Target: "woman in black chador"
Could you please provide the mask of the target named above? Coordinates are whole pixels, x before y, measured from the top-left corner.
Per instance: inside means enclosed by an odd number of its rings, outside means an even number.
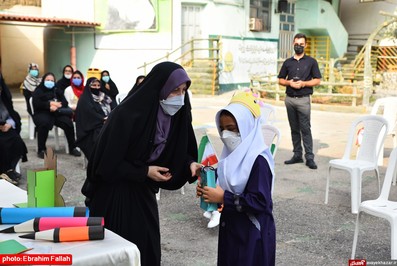
[[[0,70],[0,178],[4,179],[16,185],[17,185],[21,175],[14,170],[20,160],[27,161],[27,149],[25,144],[20,136],[21,126],[21,118],[18,112],[15,112],[12,101],[12,96],[2,76],[1,69]]]
[[[87,197],[86,203],[92,216],[103,216],[107,228],[134,243],[138,246],[141,256],[141,264],[153,266],[160,265],[161,256],[158,206],[155,195],[159,188],[173,190],[181,188],[186,182],[192,183],[197,179],[196,172],[200,169],[201,165],[195,162],[197,155],[197,145],[193,129],[191,124],[192,120],[190,100],[186,92],[191,82],[185,71],[180,65],[169,62],[164,62],[155,66],[135,92],[129,96],[111,112],[99,136],[88,164],[87,179],[81,192]]]
[[[116,106],[115,101],[112,101],[105,93],[100,90],[100,82],[96,77],[92,77],[87,80],[86,85],[80,98],[79,99],[75,112],[76,132],[77,137],[76,144],[81,149],[88,160],[89,160],[95,142],[106,120],[112,109]]]
[[[82,154],[76,149],[74,129],[73,123],[71,118],[72,110],[68,107],[68,103],[65,98],[62,91],[56,88],[55,83],[55,75],[52,73],[46,73],[43,77],[41,82],[33,94],[33,106],[34,112],[33,119],[37,129],[37,135],[38,151],[37,156],[40,158],[44,158],[44,154],[46,149],[46,143],[49,132],[53,127],[54,125],[63,129],[68,142],[70,154],[77,157]]]

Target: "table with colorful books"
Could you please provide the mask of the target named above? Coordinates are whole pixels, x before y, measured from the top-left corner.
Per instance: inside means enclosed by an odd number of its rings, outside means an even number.
[[[109,230],[105,229],[105,238],[102,240],[67,242],[56,243],[42,240],[35,240],[20,238],[18,233],[0,233],[0,242],[12,239],[27,247],[32,249],[22,254],[71,254],[73,265],[102,265],[106,266],[113,265],[140,265],[140,253],[136,245]],[[4,180],[0,180],[0,207],[6,208],[13,207],[17,203],[22,203],[27,201],[27,192],[18,187],[11,184]],[[13,224],[0,224],[0,230],[13,226]]]

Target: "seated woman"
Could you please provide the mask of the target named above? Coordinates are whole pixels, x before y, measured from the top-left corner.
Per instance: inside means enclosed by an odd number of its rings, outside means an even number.
[[[55,84],[55,77],[53,73],[46,73],[43,77],[41,82],[33,94],[33,107],[34,111],[33,120],[37,129],[38,157],[43,159],[46,148],[46,143],[49,131],[53,128],[54,125],[63,129],[68,142],[70,154],[74,156],[81,156],[81,154],[76,147],[74,129],[73,123],[71,117],[72,113],[70,109],[68,109],[68,103],[61,91],[56,89]]]
[[[23,82],[23,94],[25,98],[27,107],[27,112],[31,115],[32,115],[32,111],[29,103],[33,93],[38,85],[40,84],[41,80],[39,76],[39,66],[35,63],[30,63],[28,67],[28,73]]]
[[[76,145],[81,148],[87,159],[89,160],[95,142],[103,125],[112,109],[116,107],[116,103],[110,99],[111,98],[99,89],[101,88],[100,81],[96,78],[91,76],[87,81],[84,91],[79,100],[75,112],[76,131],[77,137]]]
[[[119,93],[119,91],[116,85],[110,77],[109,71],[105,70],[101,72],[101,91],[102,91],[107,95],[116,103],[116,97]]]
[[[62,73],[62,78],[57,81],[56,86],[58,89],[64,92],[65,89],[71,85],[71,81],[74,70],[72,66],[70,65],[66,65],[63,69]]]
[[[21,126],[21,119],[19,114],[14,110],[11,93],[5,83],[0,70],[0,155],[0,178],[4,179],[13,184],[17,185],[21,175],[14,170],[20,160],[27,161],[27,156],[26,158],[27,150],[26,145],[20,136]]]
[[[67,87],[64,91],[64,95],[69,107],[74,111],[76,109],[77,103],[84,90],[84,77],[82,73],[78,70],[75,70],[72,75],[70,86]]]

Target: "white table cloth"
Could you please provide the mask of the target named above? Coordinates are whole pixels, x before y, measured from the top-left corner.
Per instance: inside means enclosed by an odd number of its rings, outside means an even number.
[[[124,266],[133,266],[140,265],[140,253],[136,245],[109,230],[105,229],[105,236],[104,240],[54,243],[47,241],[24,239],[17,237],[21,234],[10,234],[0,233],[0,241],[11,239],[15,239],[22,244],[33,249],[23,254],[72,254],[73,265],[87,266],[92,265],[96,266],[101,265],[107,266],[111,265]],[[27,201],[27,195],[25,191],[15,186],[4,180],[0,180],[0,207],[14,207],[14,203],[22,203]],[[0,224],[0,230],[13,226],[9,224]]]

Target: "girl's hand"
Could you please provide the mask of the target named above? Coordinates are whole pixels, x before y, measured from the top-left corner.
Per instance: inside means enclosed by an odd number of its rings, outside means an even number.
[[[224,194],[224,190],[218,185],[214,188],[206,186],[204,188],[200,188],[200,191],[205,202],[210,203],[223,203]]]
[[[149,166],[147,176],[152,180],[161,182],[168,181],[172,176],[168,168],[164,167],[156,166]]]

